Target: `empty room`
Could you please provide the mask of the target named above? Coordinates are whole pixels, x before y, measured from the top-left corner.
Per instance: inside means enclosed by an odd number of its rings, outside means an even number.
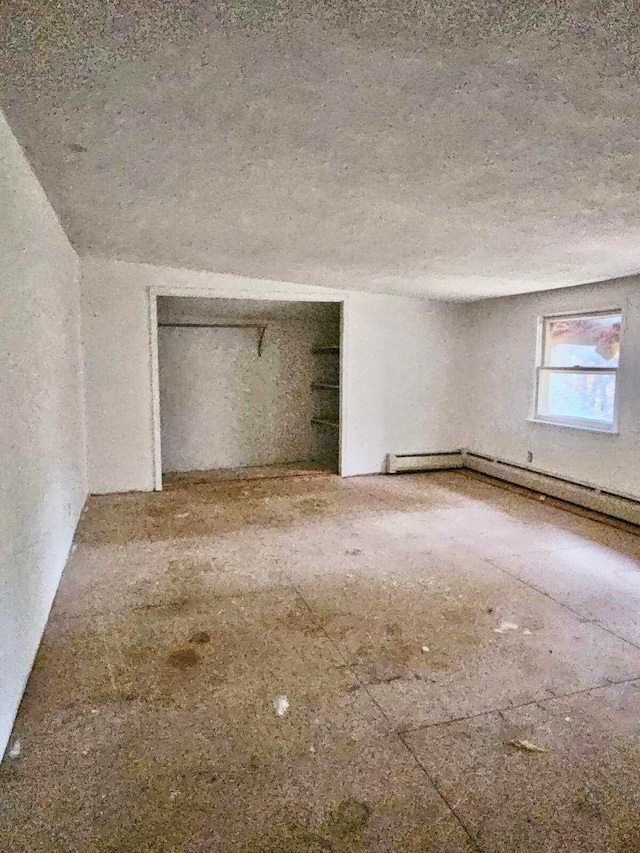
[[[0,105],[1,411],[0,566],[0,852],[38,853],[640,853],[640,9],[632,0],[542,2],[441,0],[180,0],[124,2],[5,0],[0,17],[3,86]]]

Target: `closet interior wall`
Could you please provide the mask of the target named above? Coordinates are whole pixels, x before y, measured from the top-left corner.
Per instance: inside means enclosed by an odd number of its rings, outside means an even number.
[[[318,355],[319,349],[340,345],[340,304],[328,303],[186,297],[158,297],[158,333],[162,461],[163,473],[314,462],[337,473],[339,450],[339,350],[333,350],[331,355]]]

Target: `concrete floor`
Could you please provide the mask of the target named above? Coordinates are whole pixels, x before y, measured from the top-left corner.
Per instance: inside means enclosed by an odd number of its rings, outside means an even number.
[[[44,851],[307,853],[358,851],[625,851],[640,850],[640,537],[500,488],[460,472],[356,479],[317,477],[210,484],[160,493],[92,498],[84,515],[15,728],[23,752],[0,769],[0,847],[12,853]],[[520,738],[549,751],[531,753],[513,744]],[[289,711],[278,717],[273,703],[286,695]]]

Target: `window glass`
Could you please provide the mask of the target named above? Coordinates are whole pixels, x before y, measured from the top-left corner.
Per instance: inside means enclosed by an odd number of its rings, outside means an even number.
[[[549,372],[546,409],[545,414],[562,417],[581,418],[613,424],[616,382],[616,374],[570,373],[559,373]]]
[[[617,367],[619,362],[621,317],[617,315],[603,317],[589,317],[551,318],[546,321],[545,352],[544,366],[553,367]]]
[[[539,355],[537,374],[537,399],[535,417],[558,424],[610,431],[617,429],[616,414],[617,372],[620,356],[621,316],[619,312],[597,315],[589,314],[542,318],[542,351]]]

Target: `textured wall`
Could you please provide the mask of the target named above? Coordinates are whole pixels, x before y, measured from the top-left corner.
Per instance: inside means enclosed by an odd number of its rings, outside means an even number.
[[[4,749],[61,574],[86,494],[86,481],[78,275],[78,261],[36,179],[0,113],[0,238],[2,322],[0,326],[0,383],[3,403],[0,421],[0,444],[3,454],[0,501],[0,755]]]
[[[181,471],[317,460],[320,454],[319,429],[312,425],[313,397],[311,386],[315,376],[318,358],[310,352],[321,337],[324,324],[311,319],[271,320],[265,315],[255,322],[267,322],[261,357],[258,353],[259,330],[254,328],[160,328],[159,335],[160,401],[162,429],[162,459],[164,471]],[[251,322],[251,315],[240,319],[210,312],[198,315],[191,312],[189,317],[204,322]],[[186,321],[165,312],[164,319]],[[337,329],[333,340],[339,340]]]
[[[147,294],[149,286],[190,289],[199,295],[229,290],[244,298],[274,298],[275,291],[294,300],[301,294],[325,301],[331,294],[348,296],[345,318],[346,337],[344,391],[347,403],[343,412],[344,475],[381,472],[386,452],[438,451],[462,446],[467,425],[459,418],[458,405],[464,378],[464,361],[460,333],[464,318],[464,307],[415,299],[314,289],[292,284],[88,258],[83,262],[82,298],[86,360],[90,491],[106,492],[153,489],[152,406]]]
[[[640,279],[634,278],[573,289],[479,302],[470,307],[469,368],[472,394],[468,419],[473,425],[470,447],[477,452],[498,457],[521,464],[527,464],[527,451],[533,452],[533,466],[552,473],[640,497]],[[528,421],[534,392],[537,324],[539,315],[556,313],[606,310],[620,308],[623,312],[623,330],[619,376],[619,435],[598,433]]]

